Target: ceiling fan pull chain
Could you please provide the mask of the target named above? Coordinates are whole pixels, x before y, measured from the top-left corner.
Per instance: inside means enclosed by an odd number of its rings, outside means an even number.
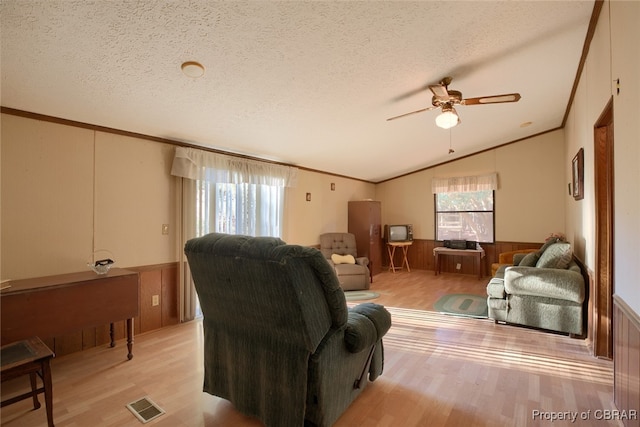
[[[455,152],[452,148],[452,128],[449,128],[449,149],[448,154],[451,154]]]

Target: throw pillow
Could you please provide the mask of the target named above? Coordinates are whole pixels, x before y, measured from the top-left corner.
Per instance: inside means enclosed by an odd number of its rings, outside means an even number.
[[[334,264],[354,264],[356,263],[355,258],[351,255],[349,254],[345,255],[333,254],[332,253],[331,258]]]
[[[541,248],[537,251],[538,256],[540,256],[545,252],[547,248],[554,244],[559,242],[560,241],[558,237],[549,237],[545,242]]]
[[[531,252],[524,256],[520,262],[518,266],[534,267],[536,266],[539,259],[539,256],[537,252]]]
[[[544,268],[549,268],[566,269],[571,261],[572,259],[572,254],[571,245],[568,243],[555,243],[550,245],[540,257],[535,267]]]

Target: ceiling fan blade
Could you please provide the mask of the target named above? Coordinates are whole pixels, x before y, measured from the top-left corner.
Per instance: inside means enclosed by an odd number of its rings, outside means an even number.
[[[516,102],[520,100],[521,96],[519,93],[512,93],[508,94],[489,96],[483,97],[469,98],[461,100],[460,104],[464,105],[493,104],[494,103],[503,103]]]
[[[406,99],[418,94],[422,93],[426,90],[428,89],[428,85],[423,85],[423,86],[413,89],[402,94],[392,99],[391,101],[396,102],[398,102]]]
[[[449,94],[446,87],[443,85],[429,85],[429,89],[432,91],[436,98],[447,101],[449,98]]]
[[[437,108],[438,107],[431,106],[433,107],[429,107],[411,112],[407,113],[397,116],[386,119],[387,121],[391,121],[397,119],[411,115],[427,111]]]

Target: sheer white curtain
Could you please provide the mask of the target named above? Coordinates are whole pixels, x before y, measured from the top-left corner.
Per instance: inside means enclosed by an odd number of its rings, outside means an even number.
[[[178,147],[172,164],[172,175],[179,177],[182,181],[180,199],[182,224],[179,253],[183,254],[184,243],[191,238],[214,232],[260,236],[281,236],[285,187],[294,187],[297,180],[297,168],[290,167],[220,154],[192,148]],[[181,271],[181,321],[194,319],[198,305],[186,259],[182,254]]]
[[[432,178],[432,191],[434,194],[441,193],[464,192],[470,192],[492,190],[496,190],[498,187],[498,176],[496,172],[484,175],[459,177],[437,178]]]
[[[188,205],[194,205],[196,210],[188,215],[193,217],[193,224],[189,224],[187,229],[194,231],[190,234],[198,236],[213,232],[259,236],[281,236],[284,200],[284,187],[255,184],[239,184],[217,183],[188,180],[192,187]]]
[[[249,184],[260,184],[287,187],[295,187],[297,179],[297,168],[222,154],[184,147],[177,147],[171,171],[172,175],[191,179],[218,183]]]

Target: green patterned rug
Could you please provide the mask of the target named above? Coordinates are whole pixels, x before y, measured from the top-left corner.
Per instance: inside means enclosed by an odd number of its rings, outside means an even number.
[[[450,294],[442,297],[434,304],[435,311],[446,314],[468,317],[479,318],[488,318],[488,310],[486,298],[482,296],[469,294]]]

